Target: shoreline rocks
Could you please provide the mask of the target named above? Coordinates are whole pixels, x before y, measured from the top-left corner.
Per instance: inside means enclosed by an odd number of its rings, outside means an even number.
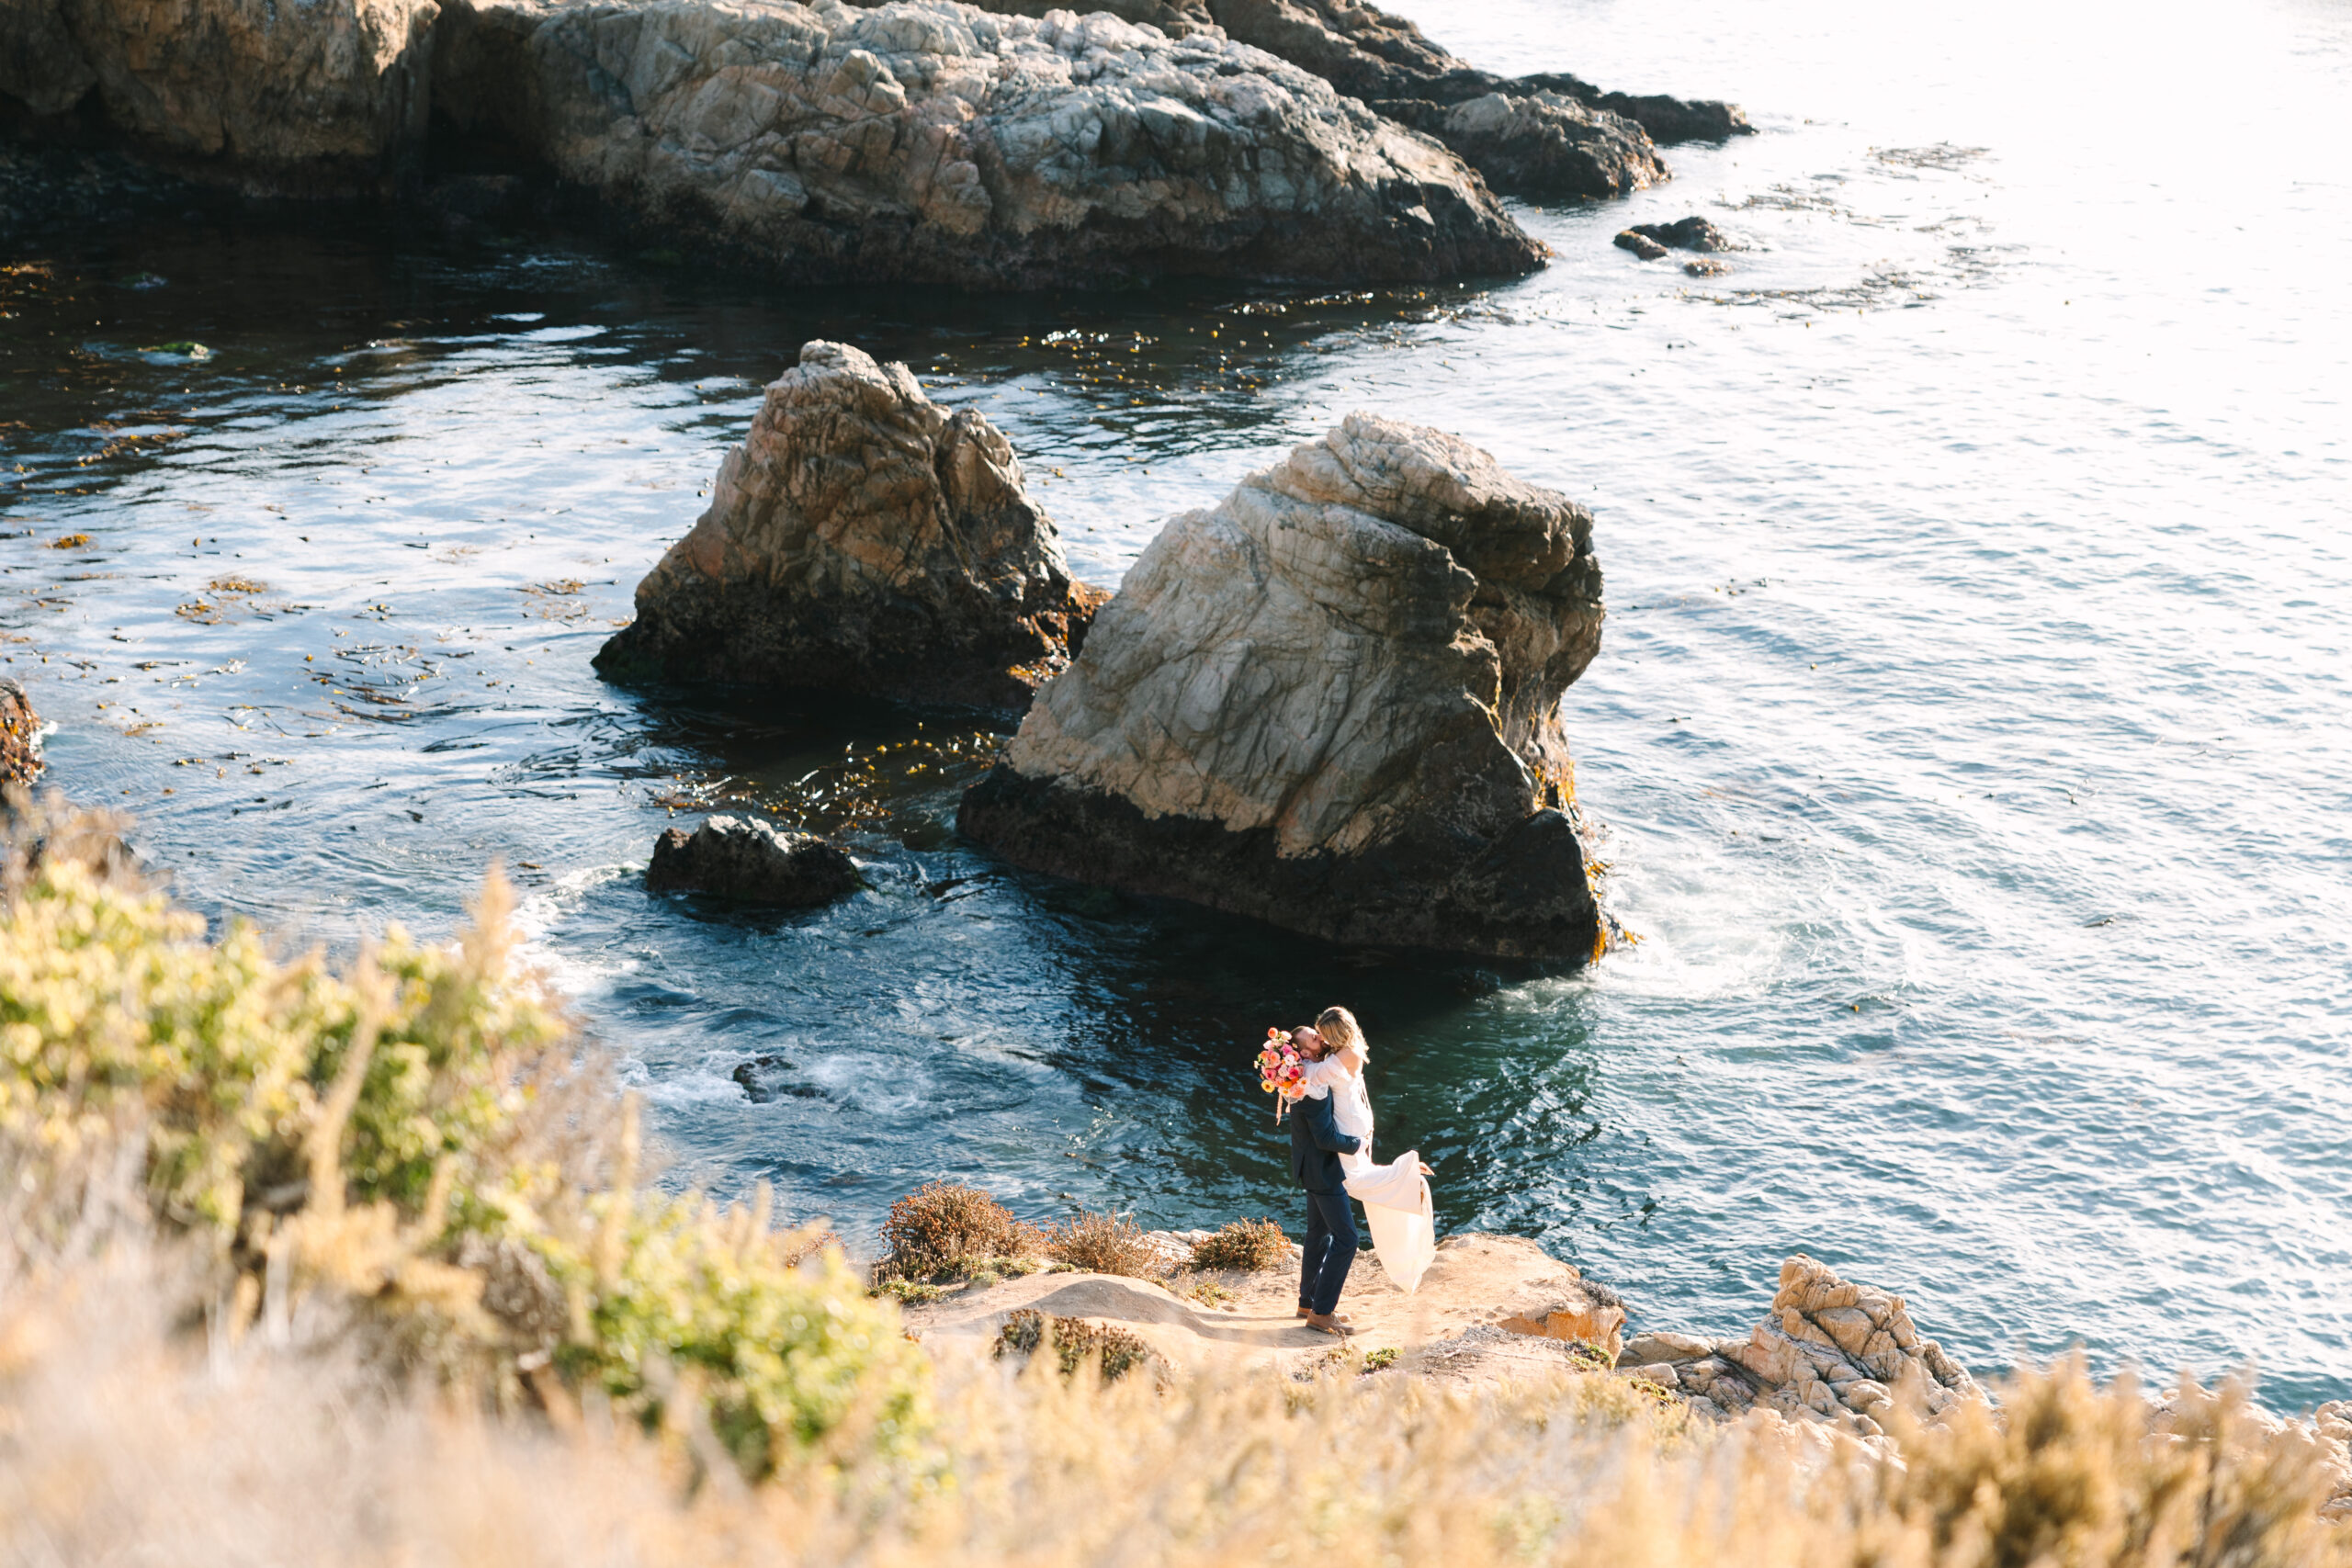
[[[795,281],[930,282],[1001,289],[1175,274],[1395,283],[1528,273],[1547,253],[1508,219],[1477,175],[1440,144],[1385,119],[1315,75],[1213,31],[1180,39],[1103,15],[1002,16],[944,0],[899,0],[861,10],[830,0],[739,6],[721,0],[327,0],[264,16],[236,0],[192,0],[165,16],[153,0],[21,0],[0,13],[0,91],[59,134],[85,135],[95,126],[185,174],[261,191],[310,195],[377,194],[409,178],[424,160],[537,169],[636,226]]]
[[[1882,1434],[1878,1416],[1909,1389],[1932,1420],[1961,1401],[1985,1398],[1976,1382],[1932,1339],[1921,1336],[1899,1295],[1843,1280],[1831,1269],[1799,1253],[1784,1261],[1770,1313],[1744,1338],[1710,1339],[1675,1333],[1645,1333],[1625,1344],[1618,1367],[1706,1404],[1702,1414],[1736,1416],[1757,1406],[1793,1417],[1809,1414],[1841,1424],[1861,1437]]]
[[[1511,478],[1485,452],[1435,431],[1360,414],[1247,480],[1215,509],[1178,515],[1146,550],[1069,671],[1046,686],[995,769],[965,794],[958,828],[1017,865],[1130,892],[1173,897],[1340,942],[1540,961],[1586,960],[1599,950],[1601,928],[1574,819],[1572,765],[1557,713],[1562,694],[1597,652],[1603,614],[1589,513],[1566,497]]]
[[[839,848],[814,835],[779,831],[764,821],[721,816],[707,818],[691,834],[677,827],[666,830],[657,841],[643,882],[650,892],[696,892],[743,903],[785,908],[814,908],[832,901],[864,885],[854,862]]]
[[[1572,74],[1555,72],[1510,78],[1474,67],[1429,39],[1412,21],[1352,0],[1102,0],[1099,8],[1182,39],[1220,33],[1310,73],[1380,114],[1430,134],[1466,159],[1498,192],[1536,197],[1614,197],[1669,177],[1656,144],[1724,139],[1754,130],[1738,106],[1714,101],[1605,92]],[[975,0],[983,9],[1001,15],[1041,17],[1057,8],[1057,0]],[[1457,112],[1478,99],[1499,101],[1464,116]]]
[[[1024,491],[1020,465],[1005,437],[975,410],[949,412],[930,400],[903,364],[880,365],[857,348],[817,340],[803,346],[797,366],[771,384],[747,439],[723,461],[707,511],[637,587],[637,620],[607,641],[594,661],[605,678],[665,678],[727,682],[1021,711],[1039,682],[1066,666],[1105,594],[1070,578],[1051,521]]]

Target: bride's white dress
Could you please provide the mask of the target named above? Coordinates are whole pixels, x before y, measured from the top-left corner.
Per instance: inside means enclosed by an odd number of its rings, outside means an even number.
[[[1374,1248],[1385,1273],[1402,1292],[1412,1293],[1434,1258],[1433,1202],[1416,1149],[1377,1165],[1368,1154],[1340,1156],[1348,1193],[1363,1203]],[[1361,1069],[1351,1077],[1335,1067],[1329,1073],[1314,1075],[1329,1091],[1338,1129],[1372,1145],[1374,1120]]]

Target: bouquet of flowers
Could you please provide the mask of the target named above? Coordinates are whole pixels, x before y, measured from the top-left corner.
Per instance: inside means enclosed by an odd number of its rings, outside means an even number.
[[[1280,1122],[1284,1107],[1299,1093],[1305,1078],[1305,1066],[1298,1053],[1283,1031],[1271,1027],[1256,1060],[1262,1090],[1276,1096],[1276,1122]]]

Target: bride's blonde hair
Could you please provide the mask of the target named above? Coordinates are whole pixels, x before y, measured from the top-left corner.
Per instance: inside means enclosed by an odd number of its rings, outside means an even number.
[[[1365,1044],[1363,1032],[1353,1014],[1345,1008],[1335,1006],[1325,1010],[1317,1019],[1316,1030],[1332,1047],[1334,1052]]]

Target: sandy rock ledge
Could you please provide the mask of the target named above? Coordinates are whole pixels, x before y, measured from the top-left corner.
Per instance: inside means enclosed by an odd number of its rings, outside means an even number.
[[[997,768],[965,795],[959,828],[1019,865],[1133,892],[1174,897],[1339,942],[1526,959],[1585,959],[1595,952],[1601,931],[1573,810],[1572,768],[1558,714],[1561,696],[1598,650],[1603,610],[1589,514],[1566,497],[1511,478],[1485,452],[1435,431],[1361,414],[1246,480],[1216,508],[1176,516],[1146,550],[1066,673],[1045,687]]]

